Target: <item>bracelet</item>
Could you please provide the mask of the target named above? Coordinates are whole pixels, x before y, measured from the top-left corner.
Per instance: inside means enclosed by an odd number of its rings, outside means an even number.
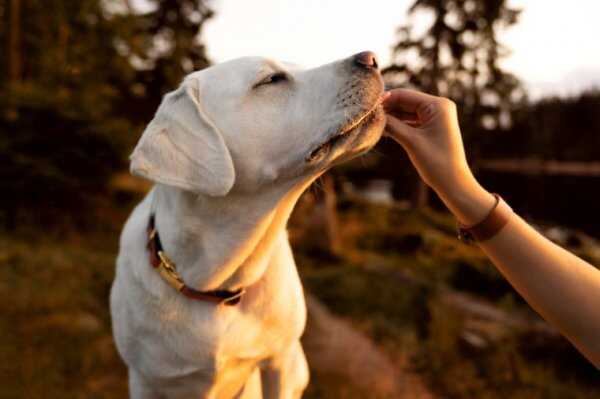
[[[512,213],[512,209],[506,203],[498,194],[494,193],[493,195],[496,200],[495,204],[485,218],[479,223],[473,226],[469,227],[458,224],[458,236],[459,240],[470,244],[474,242],[483,242],[490,239],[499,233],[506,224],[507,224]]]

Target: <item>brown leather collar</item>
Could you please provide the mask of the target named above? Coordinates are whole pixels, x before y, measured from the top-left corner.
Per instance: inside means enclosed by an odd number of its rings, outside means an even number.
[[[217,304],[234,305],[238,303],[244,293],[244,289],[240,289],[235,291],[222,290],[206,291],[198,291],[186,285],[177,271],[174,263],[165,255],[155,224],[155,219],[154,214],[151,214],[149,220],[147,231],[148,235],[148,240],[147,247],[149,251],[150,259],[150,263],[159,273],[163,279],[178,291],[187,297],[192,299],[212,302]]]

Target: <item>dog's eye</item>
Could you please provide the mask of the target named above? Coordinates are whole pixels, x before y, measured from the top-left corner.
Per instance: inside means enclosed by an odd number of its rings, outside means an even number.
[[[270,75],[265,78],[255,85],[255,87],[257,87],[262,85],[275,84],[281,82],[287,81],[288,79],[287,75],[283,72],[278,72]]]

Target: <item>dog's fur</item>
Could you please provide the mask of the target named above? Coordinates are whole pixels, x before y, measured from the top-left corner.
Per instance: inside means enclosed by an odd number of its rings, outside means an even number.
[[[308,381],[308,368],[299,340],[305,325],[306,314],[303,292],[285,230],[286,222],[300,194],[328,167],[366,151],[380,138],[385,118],[379,101],[384,89],[378,70],[358,65],[353,57],[308,70],[262,58],[241,58],[188,75],[178,89],[166,96],[131,156],[131,171],[157,183],[133,212],[122,231],[116,274],[110,298],[114,337],[119,351],[128,366],[131,398],[221,398],[248,397],[299,398]],[[199,290],[247,288],[239,304],[234,306],[191,300],[170,287],[149,264],[146,230],[151,212],[155,214],[156,224],[165,250],[188,285]],[[315,150],[342,131],[347,133],[331,146]]]

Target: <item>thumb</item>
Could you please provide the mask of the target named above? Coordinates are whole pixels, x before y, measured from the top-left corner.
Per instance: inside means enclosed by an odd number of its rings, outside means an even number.
[[[385,135],[386,135],[392,138],[400,144],[406,149],[412,147],[412,143],[415,133],[415,128],[406,123],[392,115],[386,113],[386,128]]]

